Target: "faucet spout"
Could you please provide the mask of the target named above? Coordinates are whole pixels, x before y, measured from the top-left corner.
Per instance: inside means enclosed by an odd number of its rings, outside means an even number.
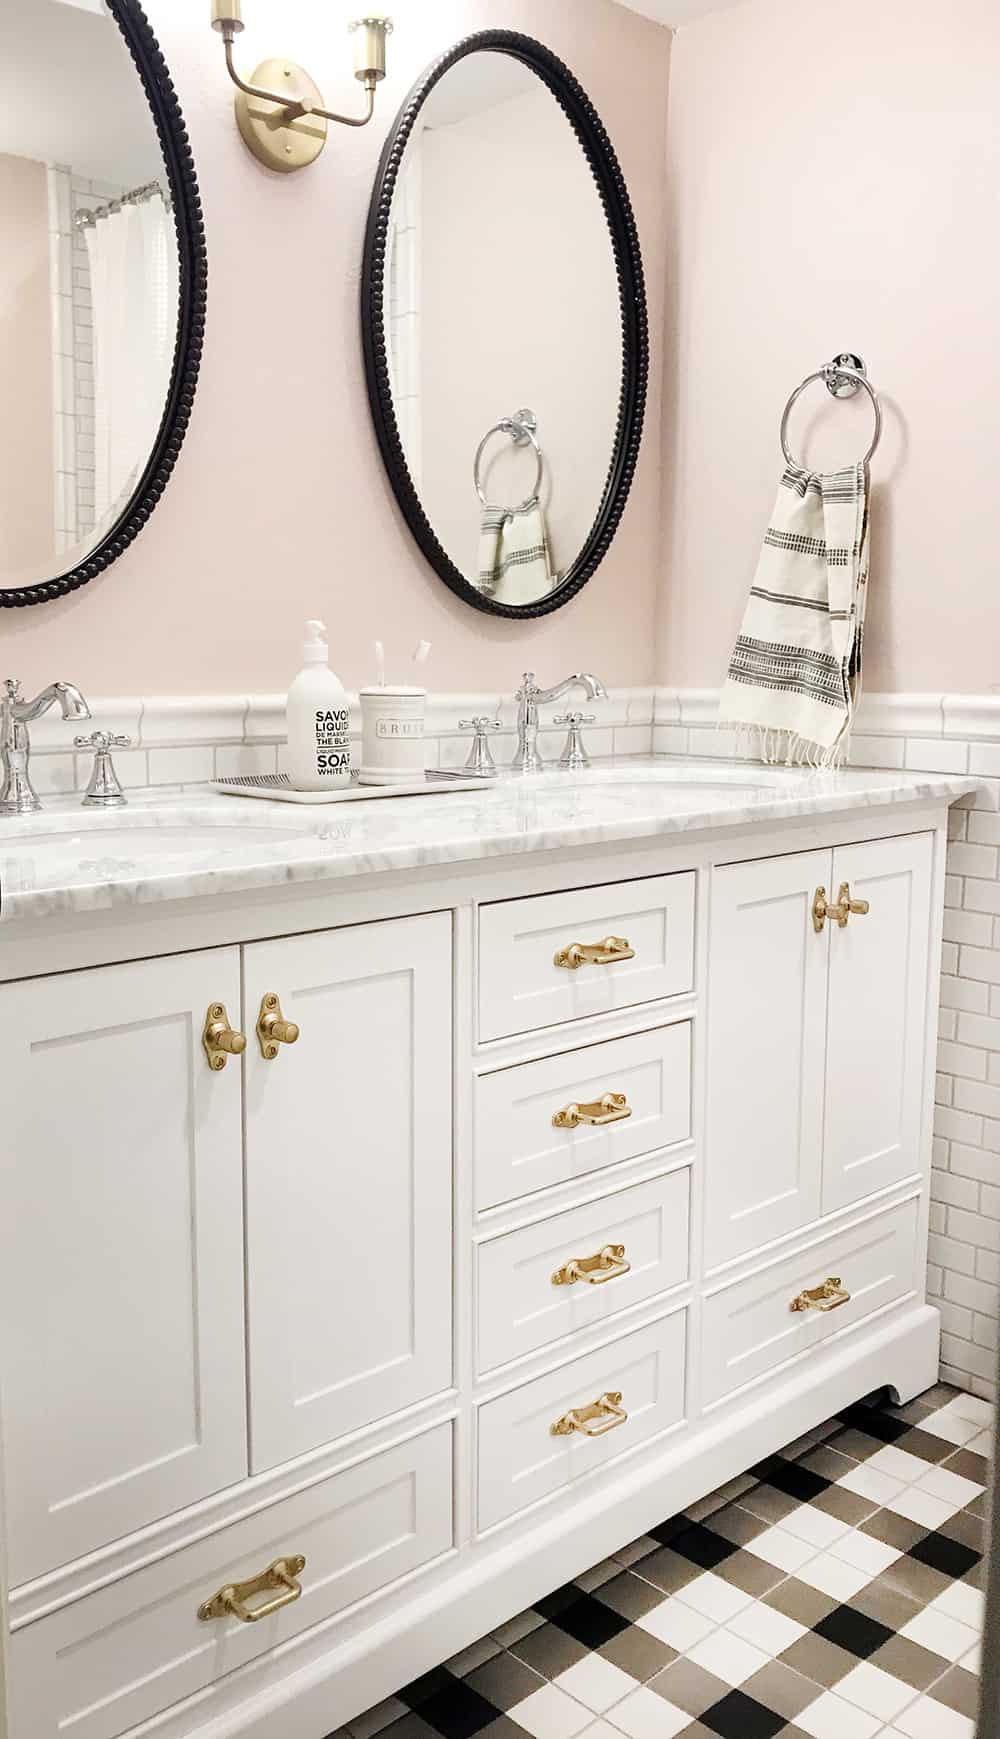
[[[518,703],[517,729],[518,733],[517,749],[511,765],[513,772],[529,773],[540,771],[544,764],[537,747],[538,706],[556,701],[573,688],[583,688],[589,700],[607,698],[607,691],[602,681],[592,673],[586,672],[575,673],[549,689],[542,689],[537,686],[533,672],[525,672],[515,697]]]
[[[41,805],[29,778],[30,740],[28,726],[57,704],[64,720],[85,720],[91,717],[89,706],[78,688],[68,682],[53,682],[29,702],[22,697],[19,681],[8,677],[0,689],[0,814],[30,814],[39,810]]]
[[[63,719],[69,721],[89,720],[92,716],[88,705],[82,694],[76,686],[68,682],[58,681],[47,686],[30,702],[20,701],[15,696],[13,704],[19,723],[34,722],[54,705],[58,705]]]

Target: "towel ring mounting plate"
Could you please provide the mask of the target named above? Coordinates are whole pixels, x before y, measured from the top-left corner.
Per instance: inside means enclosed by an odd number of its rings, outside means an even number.
[[[532,410],[524,408],[517,411],[510,417],[503,418],[486,432],[476,451],[474,466],[474,481],[478,497],[485,508],[494,507],[499,511],[501,504],[490,502],[482,486],[481,466],[485,449],[492,438],[498,434],[507,435],[516,448],[530,444],[536,455],[536,472],[534,484],[531,494],[515,507],[504,510],[511,513],[525,512],[537,502],[542,481],[544,465],[542,451],[537,438],[537,418]]]
[[[780,437],[782,451],[787,464],[798,470],[809,469],[797,460],[791,451],[788,440],[788,426],[792,410],[800,397],[812,383],[823,381],[831,395],[838,398],[854,397],[861,389],[867,393],[874,413],[875,423],[872,440],[861,462],[866,465],[870,462],[880,442],[883,423],[881,405],[877,394],[868,378],[864,360],[853,353],[841,353],[830,363],[809,375],[792,394],[787,402],[781,422]]]

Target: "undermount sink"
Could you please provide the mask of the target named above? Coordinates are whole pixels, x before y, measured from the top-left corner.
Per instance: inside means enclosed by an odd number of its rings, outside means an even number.
[[[162,859],[203,849],[219,854],[255,846],[276,846],[299,838],[304,830],[288,824],[284,819],[254,823],[235,816],[176,812],[156,816],[147,810],[104,812],[97,810],[62,815],[42,814],[26,817],[0,818],[0,845],[27,851],[39,850],[78,858]]]

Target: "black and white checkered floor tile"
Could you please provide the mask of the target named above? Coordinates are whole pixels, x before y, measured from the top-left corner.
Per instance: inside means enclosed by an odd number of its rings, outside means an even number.
[[[985,1502],[993,1410],[978,1399],[941,1387],[903,1408],[856,1406],[599,1565],[363,1716],[331,1739],[609,1739],[876,1739],[971,1739],[975,1731]]]

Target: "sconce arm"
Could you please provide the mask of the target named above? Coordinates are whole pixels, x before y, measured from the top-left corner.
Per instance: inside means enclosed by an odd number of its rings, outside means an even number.
[[[247,96],[279,105],[289,120],[310,114],[331,121],[355,127],[365,126],[373,118],[375,98],[375,79],[369,76],[364,79],[367,98],[367,112],[360,117],[342,115],[310,103],[298,101],[289,103],[282,93],[251,85],[240,76],[235,67],[233,55],[234,32],[231,25],[224,25],[222,30],[227,70],[234,85]]]

